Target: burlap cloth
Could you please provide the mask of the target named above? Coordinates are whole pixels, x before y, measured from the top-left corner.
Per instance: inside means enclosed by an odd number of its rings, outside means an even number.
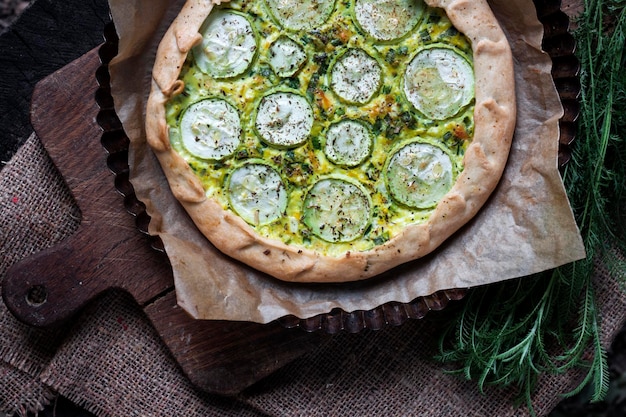
[[[399,327],[388,327],[380,331],[336,335],[320,346],[236,397],[225,398],[197,391],[185,377],[139,307],[124,293],[111,292],[92,303],[70,323],[52,330],[33,329],[17,322],[0,301],[0,412],[23,414],[40,409],[60,393],[99,416],[409,416],[528,416],[526,408],[515,408],[512,392],[494,388],[480,395],[474,383],[446,374],[432,359],[439,315],[433,312],[423,320],[413,320]],[[81,215],[69,192],[36,136],[32,136],[0,172],[0,282],[12,264],[71,235],[78,227]],[[595,279],[601,310],[603,343],[607,348],[626,318],[626,296],[618,283],[599,267]],[[533,404],[539,415],[546,415],[560,400],[558,394],[570,390],[582,378],[582,370],[557,377],[542,377]]]

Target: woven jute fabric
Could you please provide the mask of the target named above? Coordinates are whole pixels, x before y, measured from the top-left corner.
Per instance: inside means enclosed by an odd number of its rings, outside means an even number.
[[[40,380],[38,376],[31,373],[22,372],[15,367],[4,362],[0,362],[0,413],[5,413],[10,416],[15,415],[23,416],[30,412],[36,412],[42,410],[47,403],[55,396],[54,392],[44,385]]]
[[[493,388],[479,394],[476,383],[445,373],[440,364],[433,362],[437,331],[444,316],[433,312],[423,320],[409,321],[402,326],[333,336],[316,348],[235,397],[226,398],[198,391],[187,379],[141,310],[128,295],[121,292],[109,292],[93,302],[70,323],[54,330],[31,329],[14,319],[4,305],[0,305],[0,411],[20,414],[38,410],[55,395],[62,394],[99,416],[117,417],[182,415],[221,416],[466,416],[527,416],[527,408],[514,406],[514,392]],[[16,262],[71,235],[80,224],[80,213],[64,183],[50,161],[37,137],[33,135],[0,172],[0,277]],[[608,347],[615,334],[622,327],[626,313],[626,296],[619,283],[598,265],[595,283],[601,310],[603,344]],[[538,415],[546,415],[560,400],[559,393],[567,392],[581,381],[583,370],[576,370],[567,375],[542,377],[533,402]]]
[[[112,292],[95,301],[79,319],[65,342],[42,375],[43,382],[100,416],[158,416],[169,415],[192,416],[259,416],[243,403],[196,391],[176,365],[141,311],[126,294]]]
[[[310,415],[318,416],[349,415],[395,416],[410,415],[452,417],[469,415],[476,416],[520,417],[529,415],[527,408],[515,406],[515,392],[489,388],[483,395],[477,391],[476,383],[442,372],[441,365],[430,360],[436,353],[437,328],[441,325],[435,312],[432,317],[421,321],[413,321],[396,328],[390,327],[378,332],[352,335],[340,335],[330,340],[327,345],[311,353],[282,369],[246,393],[245,400],[270,415],[298,415],[304,410],[314,410]],[[609,346],[615,331],[620,329],[623,323],[626,299],[620,286],[599,266],[595,281],[598,298],[602,300],[600,312],[603,326],[602,339],[605,346]],[[581,381],[582,372],[578,370],[565,375],[544,377],[540,381],[533,403],[537,415],[544,415],[551,411],[561,399],[558,394],[568,392]]]
[[[15,157],[0,171],[0,285],[8,268],[16,262],[36,252],[53,245],[76,230],[79,224],[80,214],[66,186],[37,138],[33,134],[26,142]],[[10,413],[41,409],[53,393],[40,382],[39,374],[52,358],[63,337],[63,329],[47,330],[34,329],[19,322],[11,315],[4,304],[0,302],[0,356],[4,372],[0,372],[0,410]]]

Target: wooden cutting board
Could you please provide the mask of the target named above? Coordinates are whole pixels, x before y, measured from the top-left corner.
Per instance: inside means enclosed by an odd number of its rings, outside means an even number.
[[[81,211],[82,219],[77,232],[59,244],[25,259],[10,269],[3,283],[3,297],[8,307],[17,318],[32,326],[49,326],[70,318],[95,297],[113,288],[128,291],[143,309],[162,339],[193,384],[205,391],[222,394],[234,394],[256,382],[318,345],[327,336],[321,333],[309,333],[299,329],[287,329],[277,323],[265,325],[250,323],[194,320],[176,304],[172,272],[165,255],[153,249],[147,236],[140,233],[133,217],[126,210],[123,197],[115,190],[112,166],[120,162],[114,154],[108,155],[101,143],[103,132],[100,125],[113,124],[105,127],[114,134],[122,126],[115,126],[100,110],[95,98],[100,89],[95,73],[101,77],[99,51],[95,49],[39,82],[33,94],[31,106],[31,118],[34,129],[71,191]]]

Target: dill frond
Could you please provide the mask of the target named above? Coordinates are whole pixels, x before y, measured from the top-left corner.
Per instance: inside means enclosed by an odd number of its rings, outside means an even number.
[[[604,398],[608,390],[609,376],[605,350],[601,342],[600,322],[593,280],[596,261],[600,260],[614,278],[626,284],[626,53],[626,0],[585,0],[585,8],[574,34],[577,42],[577,56],[581,64],[581,109],[576,142],[572,157],[563,174],[563,179],[587,252],[586,259],[529,277],[474,289],[454,312],[448,327],[441,334],[438,360],[456,366],[455,371],[476,382],[481,392],[488,385],[517,388],[520,400],[526,403],[532,414],[532,396],[540,376],[545,373],[560,374],[573,369],[585,369],[586,373],[580,385],[563,396],[576,395],[588,386],[592,387],[591,401],[598,401]]]

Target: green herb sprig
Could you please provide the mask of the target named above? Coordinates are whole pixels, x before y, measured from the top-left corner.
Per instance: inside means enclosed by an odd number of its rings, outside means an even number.
[[[594,292],[593,277],[598,264],[603,264],[614,278],[626,282],[626,140],[626,0],[585,0],[585,8],[574,33],[577,43],[577,56],[581,64],[581,109],[576,142],[572,157],[563,174],[563,180],[588,253],[586,259],[536,275],[472,290],[456,311],[440,338],[439,361],[456,366],[455,371],[476,382],[482,392],[487,385],[516,388],[533,414],[532,397],[541,374],[545,373],[560,374],[573,369],[586,368],[585,378],[575,389],[563,396],[575,395],[591,384],[592,402],[604,399],[608,388],[609,376],[605,350],[601,342],[597,300]]]

